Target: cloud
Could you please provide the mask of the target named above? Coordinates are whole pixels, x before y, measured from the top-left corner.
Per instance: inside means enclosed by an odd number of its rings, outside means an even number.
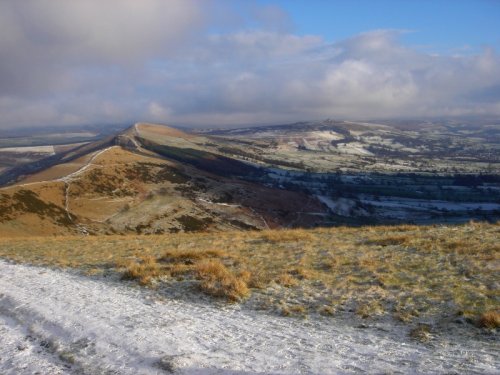
[[[274,6],[243,6],[244,14],[229,2],[192,0],[71,0],[4,0],[0,5],[0,128],[39,125],[71,125],[91,123],[124,123],[142,120],[187,125],[226,125],[283,122],[334,117],[357,119],[481,114],[500,115],[500,59],[494,50],[486,48],[478,55],[434,55],[400,42],[403,30],[374,30],[332,43],[317,35],[297,35],[293,33],[293,23],[284,11]],[[220,10],[225,10],[227,15],[221,19]]]
[[[25,0],[21,1],[7,0],[0,2],[0,50],[4,52],[0,64],[0,94],[24,95],[37,94],[51,90],[57,91],[71,88],[75,73],[78,77],[79,70],[88,73],[95,71],[99,76],[101,68],[114,65],[136,68],[144,63],[147,59],[170,56],[203,24],[202,9],[199,1],[185,0],[105,0]]]
[[[500,61],[492,49],[486,49],[476,56],[460,56],[432,55],[403,45],[399,40],[401,32],[388,30],[374,30],[332,44],[314,36],[303,36],[257,31],[244,32],[209,38],[202,47],[208,52],[192,64],[204,65],[201,72],[177,77],[178,82],[187,82],[192,77],[194,82],[180,99],[189,96],[189,101],[174,103],[170,120],[197,124],[212,123],[216,119],[222,124],[287,121],[333,117],[362,119],[498,113],[500,99],[497,88],[500,81]]]

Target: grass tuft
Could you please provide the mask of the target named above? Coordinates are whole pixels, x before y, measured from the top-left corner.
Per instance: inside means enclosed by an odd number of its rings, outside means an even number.
[[[145,256],[136,261],[129,261],[125,266],[125,270],[122,276],[122,279],[127,280],[136,280],[142,285],[151,285],[153,279],[160,276],[160,269],[158,264],[155,258],[151,256]]]
[[[285,274],[282,274],[278,277],[277,282],[281,285],[285,287],[292,287],[298,285],[298,280],[294,278],[294,277],[287,273],[283,273]]]
[[[163,255],[159,259],[160,262],[175,263],[183,262],[188,263],[208,258],[221,258],[227,256],[227,253],[217,249],[204,249],[200,250],[188,249],[183,250],[171,250],[165,251]]]
[[[431,330],[431,326],[427,324],[418,324],[417,326],[410,331],[409,336],[413,339],[421,342],[425,342],[429,341],[432,337]]]
[[[224,298],[231,302],[236,302],[247,296],[249,294],[249,290],[247,284],[250,274],[246,272],[235,275],[227,269],[225,265],[218,260],[207,260],[201,262],[196,265],[196,270],[197,276],[201,282],[200,287],[203,292],[212,296]]]
[[[484,313],[479,317],[478,324],[481,328],[482,327],[490,329],[495,329],[500,327],[500,310],[496,310],[498,311],[489,311]]]

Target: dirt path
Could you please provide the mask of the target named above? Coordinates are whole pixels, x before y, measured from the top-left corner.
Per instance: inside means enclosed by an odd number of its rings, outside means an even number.
[[[405,337],[379,329],[350,327],[331,319],[316,319],[304,320],[277,317],[240,309],[237,305],[218,307],[207,304],[157,298],[157,293],[119,282],[87,278],[65,272],[8,263],[0,260],[0,373],[5,374],[96,374],[164,374],[170,372],[184,374],[328,374],[373,373],[462,373],[495,374],[500,365],[496,356],[498,349],[495,342],[470,342],[448,341],[432,347],[410,341]]]

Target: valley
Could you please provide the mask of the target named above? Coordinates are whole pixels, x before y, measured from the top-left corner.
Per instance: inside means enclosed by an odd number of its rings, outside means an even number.
[[[473,128],[476,138],[461,138],[462,127],[450,135],[450,131],[403,130],[385,125],[326,120],[322,122],[227,130],[184,131],[160,125],[140,123],[112,135],[106,135],[95,141],[64,147],[50,145],[3,149],[9,152],[31,152],[38,160],[29,162],[20,158],[0,175],[2,215],[0,219],[0,231],[10,235],[23,234],[28,226],[33,234],[69,234],[82,233],[105,234],[135,233],[154,234],[210,230],[286,228],[349,225],[461,223],[473,220],[494,222],[500,218],[500,181],[497,137],[482,128]],[[379,149],[382,143],[392,150],[389,154]]]

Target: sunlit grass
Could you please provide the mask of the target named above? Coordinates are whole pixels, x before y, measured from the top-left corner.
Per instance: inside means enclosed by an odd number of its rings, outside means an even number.
[[[499,309],[498,275],[500,270],[500,225],[471,223],[462,226],[393,226],[250,232],[233,232],[147,236],[53,237],[22,239],[0,239],[0,256],[21,262],[62,267],[77,267],[89,274],[104,272],[116,272],[143,285],[149,285],[165,280],[178,281],[195,280],[204,293],[231,301],[239,301],[254,293],[284,288],[282,292],[266,293],[268,308],[281,309],[284,315],[307,311],[334,316],[342,305],[351,305],[358,317],[367,318],[389,315],[403,322],[411,322],[418,318],[457,315],[478,319],[483,315],[484,326],[491,326],[496,319],[493,313]]]

